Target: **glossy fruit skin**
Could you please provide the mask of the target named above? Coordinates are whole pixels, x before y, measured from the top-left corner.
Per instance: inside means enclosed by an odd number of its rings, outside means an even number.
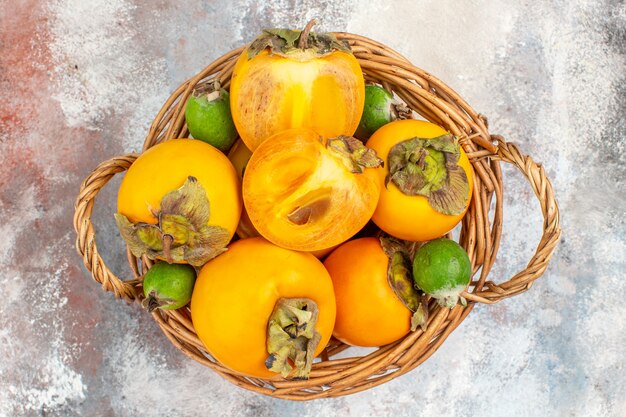
[[[310,298],[318,305],[319,313],[316,329],[321,333],[321,340],[314,355],[319,355],[330,339],[336,315],[335,298],[331,280],[322,263],[311,254],[287,250],[274,245],[261,237],[238,240],[229,246],[229,250],[205,264],[198,275],[191,302],[191,315],[195,330],[209,352],[221,363],[231,369],[249,376],[271,378],[278,375],[266,369],[264,362],[268,356],[266,345],[268,320],[279,298]]]
[[[240,192],[240,181],[234,168],[226,156],[214,147],[201,141],[193,139],[174,139],[155,145],[140,155],[127,171],[122,181],[118,194],[118,211],[134,223],[141,222],[156,224],[157,220],[152,211],[158,211],[164,195],[182,186],[189,176],[194,176],[205,189],[210,205],[210,216],[208,224],[226,228],[233,235],[238,224],[242,206]]]
[[[389,285],[387,275],[389,260],[382,248],[379,239],[372,237],[367,237],[346,242],[333,251],[323,263],[332,278],[337,305],[337,315],[333,335],[345,343],[356,346],[369,347],[381,346],[398,340],[409,332],[412,313],[402,302]]]
[[[467,211],[473,190],[473,170],[466,154],[462,149],[458,164],[463,168],[469,181],[469,194],[468,203],[463,212],[457,215],[448,215],[437,212],[430,205],[425,196],[411,196],[403,194],[392,181],[385,187],[385,178],[388,173],[388,157],[390,149],[396,144],[405,140],[416,137],[425,138],[434,138],[448,133],[438,125],[421,120],[407,119],[394,121],[385,125],[376,131],[367,142],[367,146],[375,150],[379,156],[385,161],[385,169],[378,172],[381,189],[380,198],[372,219],[382,230],[398,238],[411,241],[425,241],[437,238],[452,230],[461,220]]]
[[[246,209],[254,226],[263,237],[280,246],[298,251],[317,251],[335,246],[345,241],[355,234],[369,221],[378,201],[380,189],[375,172],[381,168],[368,168],[362,173],[353,173],[328,149],[317,133],[309,129],[299,128],[282,132],[273,136],[262,144],[253,154],[247,166],[243,181],[243,196]],[[321,209],[304,224],[297,224],[289,220],[288,214],[315,201]]]
[[[301,127],[308,127],[327,138],[342,135],[351,136],[357,128],[361,117],[364,101],[364,81],[361,68],[353,54],[341,51],[335,51],[322,57],[298,51],[288,58],[269,53],[266,49],[250,60],[245,50],[234,67],[230,90],[231,98],[231,111],[235,125],[241,137],[252,152],[267,138],[286,129]]]
[[[440,238],[429,242],[419,248],[415,255],[413,263],[413,277],[416,285],[425,293],[437,296],[455,289],[459,293],[469,284],[471,277],[471,262],[465,250],[455,241],[445,238]]]
[[[216,98],[206,94],[198,96],[190,96],[185,109],[185,117],[188,130],[194,138],[201,140],[217,148],[223,152],[228,151],[236,139],[238,135],[233,122],[230,110],[230,101],[229,94],[225,89],[211,93],[216,95]]]
[[[228,154],[229,159],[235,168],[239,178],[242,182],[244,172],[252,153],[246,146],[241,139],[238,139],[231,148]],[[237,227],[236,232],[239,237],[243,239],[253,237],[260,236],[259,232],[254,227],[244,206],[242,207],[242,211],[238,227]]]

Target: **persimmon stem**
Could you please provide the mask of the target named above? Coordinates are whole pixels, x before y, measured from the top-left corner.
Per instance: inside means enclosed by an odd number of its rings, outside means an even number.
[[[309,34],[311,30],[316,23],[316,19],[311,19],[307,24],[301,33],[298,44],[298,48],[303,49],[307,49],[308,47],[308,40]]]
[[[172,236],[168,234],[163,234],[162,238],[163,246],[163,253],[166,261],[170,264],[174,261],[171,255],[171,246],[173,242],[173,236]]]

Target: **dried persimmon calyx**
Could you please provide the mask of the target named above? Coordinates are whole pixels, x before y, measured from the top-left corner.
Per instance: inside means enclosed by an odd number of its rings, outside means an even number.
[[[389,153],[389,173],[385,180],[385,185],[388,186],[389,182],[393,182],[401,192],[407,195],[427,197],[429,205],[437,212],[448,215],[457,215],[463,212],[467,206],[469,197],[469,181],[465,172],[458,164],[461,153],[460,146],[457,139],[450,133],[433,138],[413,138],[400,142],[393,146]]]
[[[182,187],[167,194],[162,198],[159,211],[154,215],[158,220],[158,224],[152,224],[140,222],[134,224],[125,216],[119,213],[115,213],[115,219],[121,234],[133,255],[140,257],[145,255],[150,259],[165,259],[168,263],[177,262],[185,262],[195,266],[200,266],[225,251],[230,238],[228,230],[219,226],[208,225],[210,214],[210,204],[204,188],[194,177],[189,177]]]
[[[390,236],[386,235],[379,238],[383,250],[389,259],[389,264],[387,272],[387,276],[389,285],[400,300],[413,314],[411,318],[411,330],[414,331],[419,327],[425,331],[428,320],[428,313],[426,297],[424,293],[415,287],[412,272],[411,260],[408,246],[405,242]]]
[[[313,300],[306,298],[281,298],[277,303],[268,323],[267,348],[269,355],[265,362],[267,369],[281,374],[285,378],[291,376],[295,379],[308,379],[315,351],[321,339],[321,334],[315,329],[319,311],[317,305]]]
[[[325,33],[311,32],[310,30],[315,23],[313,19],[303,31],[279,28],[265,29],[262,34],[253,41],[248,49],[248,55],[249,59],[253,58],[265,49],[269,49],[272,54],[276,54],[282,56],[288,56],[296,53],[300,54],[305,53],[317,56],[324,56],[336,51],[340,51],[348,53],[352,53],[351,49],[348,43],[344,41],[339,41],[332,33]]]
[[[353,137],[342,135],[328,140],[326,145],[333,155],[341,160],[348,169],[353,173],[363,173],[366,168],[376,168],[384,165],[384,161],[378,157],[375,151],[367,147],[359,140]]]

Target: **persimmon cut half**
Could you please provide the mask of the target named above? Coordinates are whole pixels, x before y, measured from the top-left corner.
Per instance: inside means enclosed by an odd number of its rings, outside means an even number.
[[[243,195],[245,207],[254,226],[262,236],[279,246],[299,251],[315,251],[325,249],[342,243],[359,231],[370,219],[375,209],[380,192],[380,186],[375,172],[382,163],[374,152],[352,137],[341,137],[325,140],[312,130],[304,128],[286,130],[271,137],[260,145],[249,160],[243,179]]]

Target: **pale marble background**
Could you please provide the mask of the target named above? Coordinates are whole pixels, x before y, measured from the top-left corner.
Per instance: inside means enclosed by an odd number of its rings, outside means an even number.
[[[626,415],[625,249],[624,174],[626,5],[621,1],[424,0],[384,2],[310,0],[181,2],[172,0],[0,0],[0,295],[0,416],[9,416],[373,416],[574,416],[597,417]],[[73,249],[72,206],[80,182],[101,160],[140,148],[151,120],[172,90],[219,55],[250,40],[263,26],[301,26],[312,17],[320,19],[319,29],[351,31],[383,41],[452,86],[479,111],[489,116],[492,133],[501,133],[546,166],[562,211],[563,239],[548,271],[528,293],[492,306],[478,306],[435,355],[417,369],[380,387],[347,397],[304,403],[284,402],[239,389],[177,352],[140,307],[116,300],[93,282]],[[525,266],[539,240],[541,220],[533,193],[519,174],[507,168],[504,242],[492,278],[503,281]],[[115,211],[115,182],[99,197],[95,216],[99,246],[112,270],[129,274],[111,214]]]

